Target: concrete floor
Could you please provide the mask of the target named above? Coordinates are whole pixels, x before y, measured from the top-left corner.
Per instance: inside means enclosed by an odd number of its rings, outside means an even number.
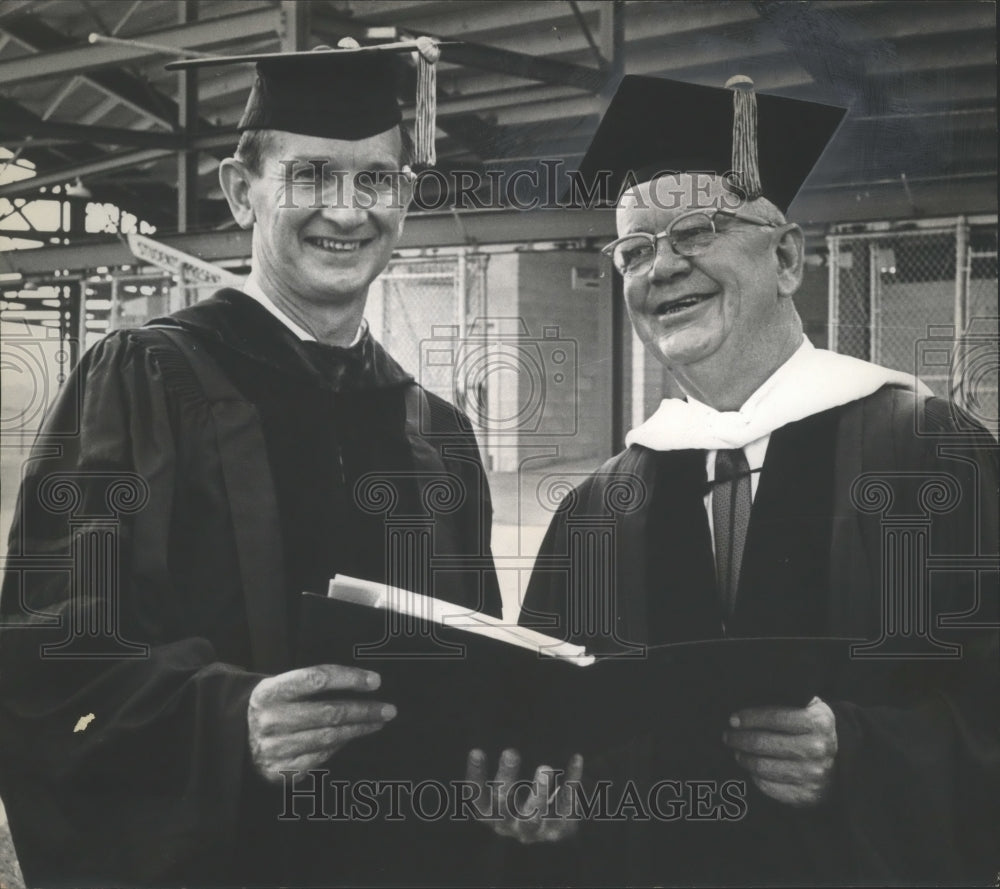
[[[489,478],[494,507],[493,548],[504,605],[504,617],[511,622],[516,621],[536,554],[557,504],[546,495],[548,491],[564,482],[576,485],[603,461],[596,457],[591,459],[537,465],[535,461],[524,464],[518,472],[490,473]]]

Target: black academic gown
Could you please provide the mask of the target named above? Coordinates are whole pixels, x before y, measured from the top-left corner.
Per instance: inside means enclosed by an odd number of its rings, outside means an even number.
[[[940,399],[926,400],[918,427],[910,396],[888,387],[860,402],[830,410],[774,431],[771,437],[750,520],[735,614],[724,626],[716,589],[705,497],[704,451],[655,452],[635,446],[615,457],[571,495],[550,526],[525,601],[521,622],[538,625],[553,620],[573,640],[607,652],[628,643],[679,642],[728,636],[837,636],[878,639],[882,629],[880,515],[856,508],[870,494],[850,493],[854,480],[879,476],[897,491],[890,517],[922,514],[911,482],[947,475],[962,491],[950,508],[932,518],[932,554],[997,556],[997,460],[993,440]],[[935,638],[964,644],[959,660],[857,660],[817,693],[835,710],[839,746],[833,792],[817,809],[795,810],[763,795],[747,781],[746,812],[739,820],[693,819],[584,823],[575,846],[550,855],[547,877],[555,882],[621,884],[837,885],[989,882],[998,853],[998,791],[1000,787],[1000,675],[996,644],[997,571],[983,573],[978,591],[970,573],[939,566],[932,579],[933,613],[958,615],[963,627],[936,627]],[[720,741],[724,725],[701,725],[697,702],[698,677],[678,677],[695,691],[688,712],[663,712],[659,728],[589,761],[590,778],[649,785],[656,780],[746,780]],[[615,524],[614,577],[597,603],[591,585],[544,561],[565,555],[570,528],[597,517]],[[579,630],[594,607],[612,616],[614,632],[596,637]],[[636,707],[657,708],[657,700],[642,700]]]
[[[301,342],[258,303],[238,291],[223,290],[210,300],[156,323],[181,329],[195,349],[203,349],[235,388],[223,402],[211,404],[175,347],[154,330],[115,332],[88,351],[59,394],[25,467],[3,593],[0,638],[0,788],[25,876],[30,885],[370,884],[397,879],[406,856],[380,844],[377,823],[345,840],[343,824],[315,824],[311,834],[278,824],[282,794],[257,780],[248,761],[246,712],[249,693],[264,673],[293,667],[297,606],[302,591],[322,592],[336,572],[383,581],[387,576],[386,523],[428,513],[421,477],[457,479],[462,501],[434,517],[434,553],[452,556],[451,569],[439,582],[422,569],[411,575],[414,587],[496,615],[501,603],[489,546],[492,508],[476,443],[465,415],[432,394],[421,392],[419,424],[406,411],[417,385],[369,335],[349,350]],[[248,507],[259,531],[254,563],[277,580],[269,602],[248,607],[236,529]],[[259,480],[231,461],[240,448],[261,440],[266,453],[246,465],[265,468]],[[358,492],[374,472],[393,490],[371,489],[361,503]],[[61,649],[73,628],[98,631]],[[74,540],[89,540],[90,556],[74,555]],[[259,528],[273,528],[273,538],[260,544]],[[455,556],[469,557],[468,567],[455,566]],[[246,496],[257,484],[267,497]]]

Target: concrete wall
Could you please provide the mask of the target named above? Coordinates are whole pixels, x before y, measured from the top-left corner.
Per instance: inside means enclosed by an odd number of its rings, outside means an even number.
[[[485,345],[475,345],[483,330],[470,330],[469,354],[479,349],[479,356],[470,362],[470,385],[480,385],[485,409],[477,431],[492,472],[514,472],[528,456],[539,463],[589,458],[595,465],[612,453],[611,345],[611,279],[599,277],[603,266],[597,253],[573,251],[491,253],[486,272],[486,312]]]
[[[603,266],[599,254],[581,251],[520,253],[518,268],[519,314],[528,330],[527,346],[542,372],[533,379],[524,374],[520,381],[520,404],[529,410],[521,440],[531,445],[556,445],[559,460],[595,459],[595,463],[611,454],[612,404],[611,369],[612,365],[611,284],[609,276],[600,277]]]
[[[518,438],[515,421],[518,413],[519,375],[515,364],[505,359],[510,355],[506,347],[499,347],[487,359],[490,369],[483,379],[489,416],[477,430],[488,468],[494,471],[512,471],[518,466]],[[498,253],[490,255],[486,272],[486,291],[487,333],[492,343],[497,337],[504,342],[517,341],[518,318],[518,255],[514,253]]]

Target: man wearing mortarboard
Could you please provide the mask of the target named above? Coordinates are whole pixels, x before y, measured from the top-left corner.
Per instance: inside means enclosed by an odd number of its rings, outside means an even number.
[[[354,495],[364,478],[388,479],[399,515],[423,515],[421,476],[456,478],[466,498],[434,526],[434,553],[479,559],[434,584],[433,594],[498,616],[501,602],[489,550],[491,508],[471,424],[461,412],[422,388],[373,339],[363,319],[368,287],[386,266],[402,232],[413,147],[403,128],[395,92],[398,52],[420,52],[420,66],[434,62],[438,48],[424,38],[412,43],[262,57],[243,118],[239,147],[220,167],[221,183],[237,223],[252,230],[252,272],[241,290],[228,289],[142,329],[116,331],[89,350],[62,389],[27,467],[11,540],[21,553],[63,561],[109,517],[116,518],[118,546],[85,577],[54,569],[6,576],[0,676],[3,734],[2,794],[28,885],[352,885],[464,879],[457,862],[405,854],[382,824],[332,823],[321,808],[314,823],[282,819],[285,769],[302,774],[358,750],[407,703],[380,698],[376,673],[336,664],[293,670],[291,650],[301,592],[323,592],[336,573],[385,582],[388,565],[384,515]],[[45,487],[55,478],[73,489],[78,508],[71,523]],[[433,124],[418,107],[417,162],[432,161]],[[115,632],[71,639],[79,656],[59,658],[69,627],[109,626]],[[409,576],[419,592],[429,567],[417,563]],[[109,494],[111,483],[132,494]]]
[[[644,345],[668,370],[686,397],[668,399],[625,439],[628,446],[568,496],[549,527],[524,603],[521,620],[594,650],[626,653],[639,645],[744,637],[843,637],[868,640],[841,675],[827,678],[805,707],[763,701],[714,717],[706,676],[678,675],[677,688],[633,701],[635,712],[656,714],[653,727],[614,754],[587,756],[588,778],[660,782],[660,817],[584,818],[577,826],[579,872],[564,871],[555,878],[569,884],[666,885],[967,884],[992,880],[999,853],[1000,735],[996,571],[978,579],[960,569],[904,573],[907,555],[883,542],[878,500],[895,496],[894,516],[923,514],[908,480],[947,479],[960,492],[932,523],[934,554],[997,553],[997,470],[995,441],[957,406],[934,396],[908,375],[812,347],[793,303],[803,275],[804,236],[784,214],[842,118],[843,110],[796,100],[713,88],[629,75],[622,82],[580,167],[585,181],[609,171],[619,237],[605,248],[621,277],[630,320]],[[550,567],[567,556],[572,528],[614,521],[613,566],[588,561],[581,572]],[[560,832],[558,810],[549,821],[512,822],[509,831],[551,839],[573,831],[571,818]],[[745,806],[720,805],[719,790],[728,781],[746,782]],[[635,497],[615,496],[624,479],[633,483]],[[713,782],[692,796],[695,778]],[[688,691],[687,709],[671,705]],[[606,718],[595,701],[593,721]]]

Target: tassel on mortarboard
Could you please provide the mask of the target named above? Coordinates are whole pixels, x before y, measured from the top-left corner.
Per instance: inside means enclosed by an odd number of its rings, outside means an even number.
[[[344,36],[335,48],[319,46],[310,51],[257,53],[176,60],[166,65],[168,70],[186,70],[212,66],[256,63],[256,77],[237,129],[241,132],[252,130],[277,130],[322,138],[359,141],[387,131],[403,122],[397,94],[402,73],[400,61],[417,55],[415,163],[429,166],[435,164],[436,100],[436,64],[441,52],[435,38],[423,37],[361,47],[356,39]],[[322,83],[327,88],[316,91],[315,84]]]
[[[417,41],[417,88],[415,116],[415,163],[424,165],[433,166],[436,162],[435,138],[436,134],[436,64],[440,56],[440,49],[432,39],[427,37],[419,37]]]
[[[760,194],[786,213],[845,116],[846,109],[814,102],[769,95],[763,91],[756,93],[757,127],[745,122],[746,115],[737,109],[737,139],[733,140],[734,95],[722,85],[728,73],[712,86],[631,74],[622,78],[575,173],[577,181],[570,194],[579,197],[592,191],[612,199],[633,184],[647,180],[668,171],[710,173],[729,178],[736,191],[745,186],[751,195]],[[736,109],[751,96],[736,94]],[[759,130],[759,143],[755,148],[752,130]],[[677,121],[696,121],[697,125],[679,126]],[[746,145],[734,154],[734,143]],[[750,181],[740,182],[733,172]]]
[[[761,196],[762,190],[759,170],[757,146],[757,102],[752,79],[745,75],[735,75],[726,82],[725,87],[734,91],[733,137],[732,142],[732,171],[737,177],[737,182],[744,192],[746,200],[753,200]]]

